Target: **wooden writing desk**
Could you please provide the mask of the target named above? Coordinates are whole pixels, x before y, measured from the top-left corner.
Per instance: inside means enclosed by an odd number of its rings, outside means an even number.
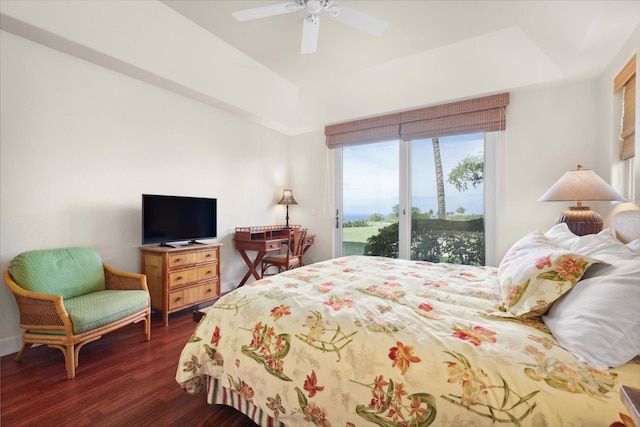
[[[237,227],[235,233],[235,242],[236,248],[240,253],[248,268],[247,272],[237,287],[243,286],[252,274],[256,280],[261,279],[261,277],[257,270],[262,260],[268,252],[279,251],[284,243],[288,242],[289,230],[282,225],[275,225],[271,226]],[[315,235],[307,235],[303,243],[303,255],[314,242]],[[246,251],[256,251],[257,255],[253,261],[247,255]],[[300,228],[300,225],[291,225],[290,229]]]

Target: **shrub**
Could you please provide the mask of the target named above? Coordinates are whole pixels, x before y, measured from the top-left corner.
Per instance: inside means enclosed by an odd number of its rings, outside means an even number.
[[[484,224],[482,218],[465,221],[454,221],[438,219],[421,219],[412,219],[411,246],[411,259],[435,262],[448,262],[473,265],[484,265],[485,260],[484,243]],[[364,255],[398,257],[398,223],[394,223],[379,230],[378,234],[369,238],[364,249]]]
[[[354,219],[356,220],[351,220],[343,221],[343,228],[358,227],[367,227],[368,225],[368,220],[366,219]]]

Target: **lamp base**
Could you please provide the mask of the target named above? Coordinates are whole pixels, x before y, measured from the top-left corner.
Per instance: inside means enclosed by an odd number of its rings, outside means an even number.
[[[285,229],[289,229],[290,228],[289,223],[289,215],[288,211],[289,205],[286,205],[286,222]]]
[[[599,233],[603,228],[603,221],[600,215],[587,206],[572,206],[567,210],[563,211],[561,215],[558,218],[557,223],[566,223],[571,232],[579,236]]]

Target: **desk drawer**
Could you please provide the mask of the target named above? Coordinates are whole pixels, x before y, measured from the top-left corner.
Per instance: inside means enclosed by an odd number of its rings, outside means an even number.
[[[218,263],[209,264],[198,267],[176,271],[169,273],[169,280],[168,287],[170,288],[200,281],[213,278],[218,275]]]
[[[278,241],[268,241],[267,243],[266,241],[265,251],[275,251],[280,250],[281,246],[282,248],[282,243]]]
[[[279,250],[282,246],[282,240],[260,240],[262,241],[254,240],[236,240],[235,243],[238,250],[265,251],[266,252]]]

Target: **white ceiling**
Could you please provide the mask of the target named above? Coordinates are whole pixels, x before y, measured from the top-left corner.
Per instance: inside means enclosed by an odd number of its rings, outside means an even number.
[[[637,43],[640,23],[640,0],[610,1],[584,0],[465,1],[335,0],[334,6],[343,5],[388,21],[389,27],[381,36],[374,36],[334,21],[322,12],[317,53],[305,55],[299,54],[304,11],[239,23],[230,15],[236,11],[283,2],[279,1],[166,0],[0,1],[0,28],[15,34],[231,112],[289,135],[322,129],[325,125],[516,89],[533,85],[553,84],[574,79],[595,78],[603,72],[630,39]]]
[[[389,22],[389,26],[381,36],[374,36],[334,21],[322,12],[317,53],[305,55],[299,54],[305,10],[241,23],[231,17],[231,12],[283,2],[279,1],[166,0],[0,1],[0,28],[15,34],[231,112],[289,135],[322,129],[324,125],[538,85],[598,77],[621,51],[640,50],[640,0],[607,1],[587,0],[461,1],[335,0],[334,6],[344,5]]]
[[[321,116],[313,123],[299,118],[298,123],[303,126],[363,117],[530,85],[569,79],[595,77],[604,70],[640,23],[640,1],[359,1],[335,0],[334,6],[344,5],[388,21],[389,26],[382,36],[374,36],[332,20],[323,11],[321,18],[318,52],[302,56],[299,52],[304,11],[239,23],[231,16],[231,12],[282,2],[278,1],[238,1],[164,0],[164,4],[299,87],[302,100],[300,109]]]
[[[570,77],[598,74],[607,65],[640,21],[640,1],[429,1],[345,1],[335,0],[334,6],[345,5],[388,21],[390,25],[382,36],[371,35],[332,20],[322,11],[318,51],[314,54],[303,55],[299,54],[303,18],[307,15],[303,11],[246,22],[239,22],[232,18],[231,12],[288,1],[241,1],[163,0],[165,4],[208,31],[299,86],[312,85],[319,81],[338,78],[342,75],[361,72],[370,67],[464,42],[514,27],[519,28],[565,76]]]

